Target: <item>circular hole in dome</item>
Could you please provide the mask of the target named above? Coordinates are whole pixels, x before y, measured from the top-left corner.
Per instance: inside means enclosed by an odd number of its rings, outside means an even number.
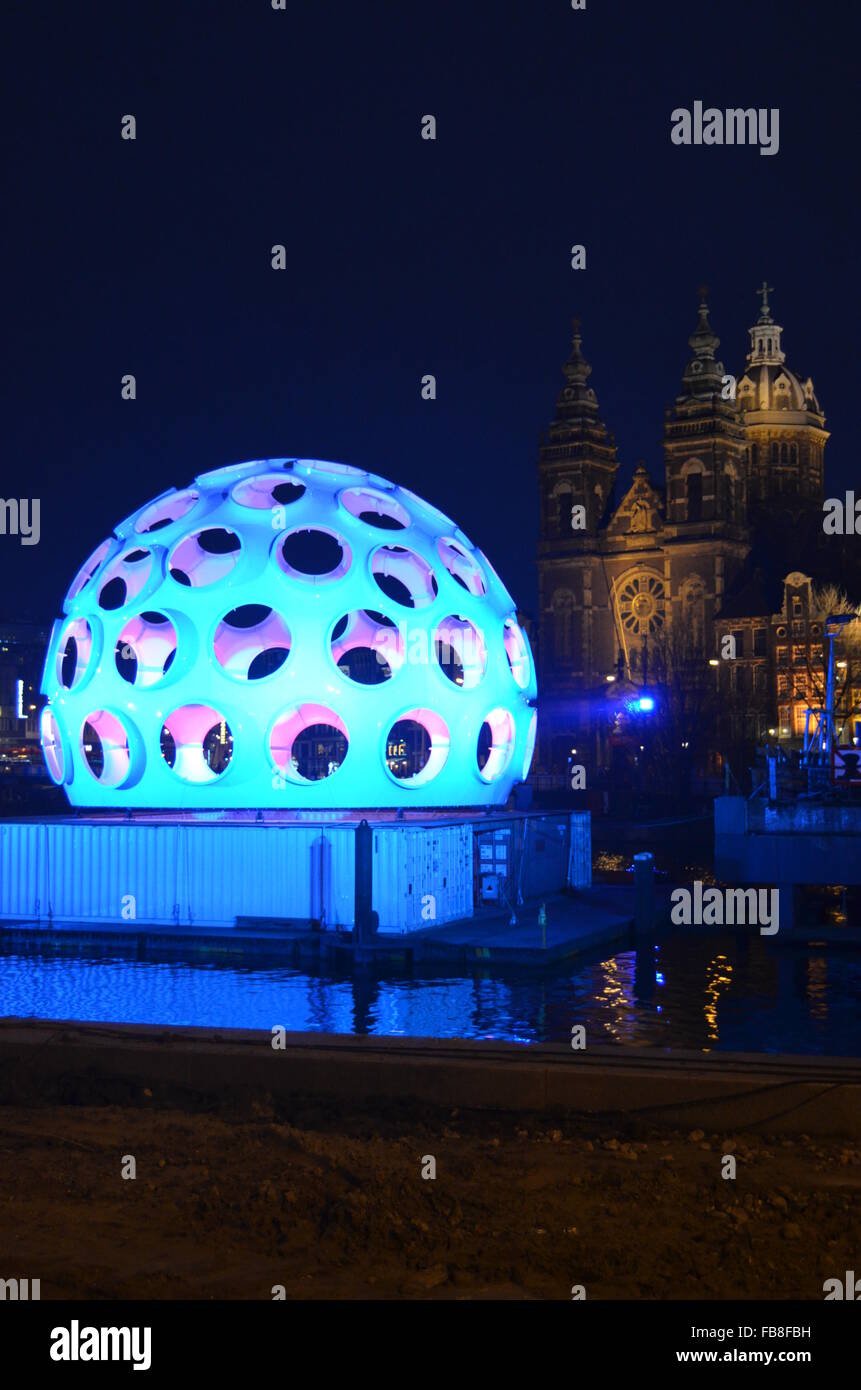
[[[175,657],[177,648],[177,635],[175,627],[168,617],[160,612],[146,611],[127,621],[118,637],[115,649],[115,662],[119,675],[130,684],[140,687],[149,687],[155,685],[165,677]]]
[[[68,592],[67,601],[71,601],[78,596],[94,576],[110,552],[113,543],[110,538],[101,543],[84,564],[78,572]]]
[[[287,534],[277,547],[277,558],[281,570],[295,578],[331,581],[341,577],[348,571],[352,558],[352,553],[346,542],[337,533],[326,528],[300,528]]]
[[[331,643],[332,656],[340,671],[350,680],[361,685],[378,685],[389,679],[404,663],[404,641],[393,620],[375,610],[359,610],[347,614],[337,622],[332,632]]]
[[[83,723],[81,734],[81,751],[91,775],[105,787],[118,788],[128,777],[131,761],[128,733],[120,720],[114,713],[103,710],[98,710],[89,714]]]
[[[474,558],[461,543],[452,538],[441,538],[436,544],[441,559],[448,573],[461,587],[474,596],[481,597],[485,595],[487,590],[486,582],[482,569]]]
[[[519,625],[513,618],[505,619],[503,636],[505,651],[511,671],[516,683],[521,689],[525,689],[529,684],[531,669],[531,663],[528,644],[525,635]]]
[[[321,705],[308,703],[284,712],[275,721],[269,739],[270,754],[277,770],[286,779],[295,783],[305,783],[323,780],[334,774],[345,760],[349,747],[349,737],[344,722],[333,710]]]
[[[68,624],[61,637],[57,653],[57,677],[61,686],[68,690],[75,689],[84,679],[92,656],[93,636],[90,624],[85,618],[76,618]]]
[[[52,710],[46,706],[42,712],[40,720],[40,740],[46,765],[50,776],[57,785],[62,784],[65,773],[65,757],[61,732]]]
[[[521,780],[526,781],[530,770],[535,748],[537,732],[537,712],[533,712],[528,733]]]
[[[169,574],[177,583],[192,587],[204,587],[223,579],[233,570],[239,559],[241,543],[236,533],[226,528],[214,527],[192,533],[181,540],[172,551],[168,563]]]
[[[145,508],[135,523],[135,529],[138,534],[152,533],[161,530],[187,515],[199,499],[199,492],[192,488],[175,492],[151,504]]]
[[[486,646],[483,635],[468,619],[458,615],[451,615],[438,624],[433,633],[435,655],[440,669],[455,684],[466,689],[472,689],[480,682],[485,673],[487,662]]]
[[[283,618],[271,608],[261,604],[247,604],[236,608],[227,613],[218,624],[213,639],[213,650],[218,664],[226,674],[237,680],[246,681],[257,681],[273,674],[283,666],[289,655],[291,643],[290,632]]]
[[[106,570],[99,591],[98,603],[103,610],[112,611],[121,608],[131,601],[142,591],[150,576],[153,565],[152,552],[146,549],[135,548],[115,558]]]
[[[423,558],[407,548],[398,546],[384,546],[375,551],[371,559],[371,571],[377,585],[386,596],[402,606],[416,609],[425,607],[433,603],[437,593],[437,583],[431,568]]]
[[[340,503],[354,517],[378,529],[387,530],[401,530],[410,525],[410,517],[407,511],[394,497],[374,489],[358,487],[346,490],[340,494]]]
[[[447,759],[450,745],[449,730],[440,716],[429,710],[416,709],[407,712],[392,725],[386,737],[385,764],[388,771],[401,785],[415,787],[423,786],[438,775]]]
[[[306,491],[305,484],[284,478],[283,474],[271,472],[246,479],[236,484],[232,491],[232,499],[241,506],[261,510],[269,509],[276,505],[286,506],[298,501]]]
[[[490,782],[496,781],[507,769],[514,751],[515,735],[515,727],[513,718],[509,711],[503,708],[493,709],[486,717],[479,733],[477,749],[477,760],[479,772],[483,780]]]
[[[161,733],[160,744],[162,757],[175,774],[187,783],[201,784],[211,782],[223,775],[231,761],[233,753],[233,737],[229,726],[221,713],[208,705],[192,704],[176,708],[165,721]]]

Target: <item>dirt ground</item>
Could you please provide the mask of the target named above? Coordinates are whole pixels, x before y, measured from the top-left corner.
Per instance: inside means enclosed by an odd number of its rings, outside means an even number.
[[[122,1104],[0,1105],[0,1277],[41,1278],[41,1298],[269,1299],[276,1284],[293,1298],[492,1298],[571,1299],[573,1285],[584,1285],[587,1298],[823,1298],[823,1280],[861,1267],[858,1214],[861,1150],[856,1143],[620,1128],[593,1119],[456,1111],[389,1103],[376,1106],[262,1099],[221,1109],[161,1108],[145,1093]],[[723,1154],[737,1156],[737,1179],[720,1178]],[[125,1154],[137,1161],[134,1181],[120,1176]],[[421,1177],[424,1157],[436,1159],[436,1178]]]

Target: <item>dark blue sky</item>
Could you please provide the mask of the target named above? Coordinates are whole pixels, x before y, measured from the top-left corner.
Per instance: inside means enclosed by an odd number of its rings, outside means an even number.
[[[42,498],[41,544],[30,548],[0,536],[1,612],[52,617],[78,565],[119,519],[166,487],[227,462],[270,455],[309,455],[365,465],[429,497],[486,550],[522,606],[534,605],[538,434],[550,418],[577,311],[604,419],[615,429],[625,480],[641,456],[660,483],[663,410],[677,392],[696,315],[695,286],[706,280],[726,369],[740,372],[757,303],[753,290],[767,276],[790,367],[813,378],[833,436],[826,453],[829,494],[851,487],[858,476],[855,441],[858,194],[855,106],[858,7],[833,0],[724,0],[720,5],[597,0],[575,13],[567,0],[433,0],[290,0],[284,14],[263,0],[222,3],[43,3],[4,13],[3,228],[5,355],[2,372],[3,494]],[[780,107],[780,153],[765,158],[752,148],[672,146],[669,113],[699,99],[712,106]],[[270,270],[270,246],[287,244],[288,271]],[[138,401],[120,401],[120,376],[136,374]],[[420,400],[420,378],[435,373],[439,399]],[[570,269],[572,243],[586,244],[587,271]],[[120,140],[121,116],[136,115],[137,142]],[[438,119],[436,143],[419,139],[425,112]]]

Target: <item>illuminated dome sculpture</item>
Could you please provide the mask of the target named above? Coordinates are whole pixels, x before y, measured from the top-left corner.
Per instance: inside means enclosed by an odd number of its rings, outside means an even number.
[[[43,676],[42,746],[50,774],[76,806],[219,808],[342,808],[476,805],[505,802],[514,783],[526,778],[534,749],[536,680],[528,640],[517,622],[514,602],[488,561],[446,516],[407,490],[346,464],[270,458],[203,473],[189,488],[167,492],[125,520],[82,566],[64,601],[65,617],[54,624]]]

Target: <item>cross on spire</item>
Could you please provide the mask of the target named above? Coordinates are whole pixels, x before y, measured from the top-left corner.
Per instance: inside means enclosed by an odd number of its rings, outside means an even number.
[[[755,293],[760,294],[762,303],[761,305],[762,315],[767,317],[770,312],[770,307],[768,301],[768,294],[774,291],[774,287],[769,286],[764,278],[761,288],[760,286]]]

